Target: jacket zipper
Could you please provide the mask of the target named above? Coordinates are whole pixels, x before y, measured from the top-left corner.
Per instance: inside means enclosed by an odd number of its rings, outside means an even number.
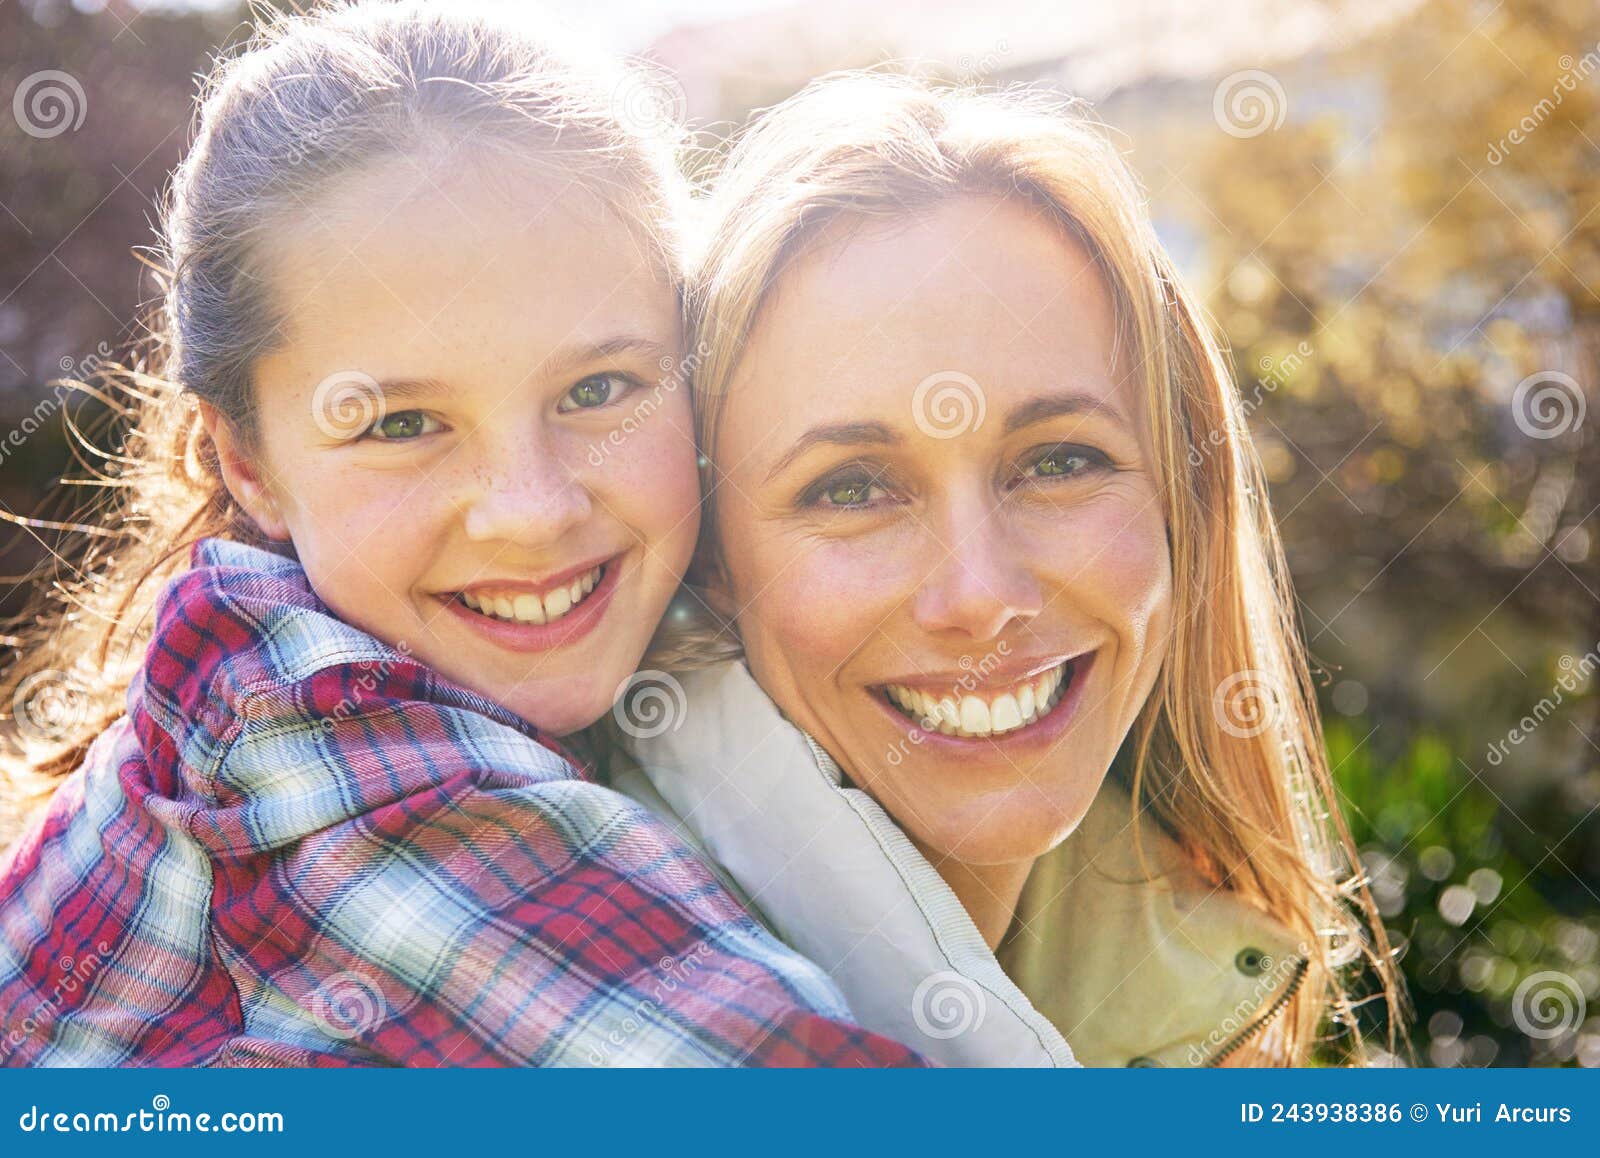
[[[1309,961],[1302,961],[1290,981],[1263,1015],[1242,1030],[1226,1043],[1204,1063],[1204,1067],[1218,1067],[1222,1061],[1235,1052],[1249,1039],[1262,1031],[1276,1019],[1297,992],[1309,969]]]

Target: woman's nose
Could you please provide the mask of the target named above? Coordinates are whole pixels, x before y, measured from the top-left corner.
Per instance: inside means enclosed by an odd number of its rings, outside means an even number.
[[[591,516],[592,500],[582,474],[546,444],[524,442],[494,456],[495,462],[476,462],[469,473],[464,511],[465,533],[474,542],[508,542],[527,547],[543,547],[556,542]]]
[[[918,625],[931,632],[956,631],[977,640],[995,639],[1014,621],[1027,621],[1043,609],[1043,593],[1026,564],[1025,555],[1013,544],[991,510],[979,518],[955,522],[934,546],[934,561],[914,600],[913,615]]]

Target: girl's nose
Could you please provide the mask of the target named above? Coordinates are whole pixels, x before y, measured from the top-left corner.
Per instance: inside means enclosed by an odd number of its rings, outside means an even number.
[[[464,509],[465,535],[474,542],[505,542],[531,548],[550,546],[588,519],[592,512],[592,500],[581,473],[545,444],[524,442],[488,463],[476,463],[470,472]]]
[[[1039,614],[1043,607],[1043,593],[1026,564],[1024,553],[1009,540],[999,514],[990,508],[973,511],[973,517],[947,519],[948,530],[934,538],[933,562],[914,599],[913,614],[916,624],[931,632],[957,632],[977,640],[993,640],[1014,623],[1024,623]]]

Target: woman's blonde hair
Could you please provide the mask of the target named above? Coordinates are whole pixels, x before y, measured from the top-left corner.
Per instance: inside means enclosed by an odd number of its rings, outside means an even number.
[[[678,163],[684,135],[656,77],[563,41],[528,12],[463,3],[359,0],[324,5],[307,15],[263,11],[249,39],[215,65],[200,94],[194,139],[166,194],[155,266],[164,292],[149,324],[150,336],[124,365],[109,365],[74,387],[106,403],[105,428],[88,434],[69,417],[69,434],[91,477],[90,503],[67,521],[15,520],[57,536],[34,603],[8,642],[18,655],[0,678],[0,706],[11,714],[5,754],[0,761],[0,846],[26,809],[79,763],[89,743],[123,712],[129,681],[144,655],[156,596],[165,580],[187,566],[189,548],[202,537],[228,537],[267,546],[225,488],[193,401],[215,404],[248,447],[258,432],[253,367],[282,341],[284,312],[262,272],[275,231],[351,172],[400,156],[479,162],[482,173],[544,171],[591,189],[635,225],[676,286],[682,284],[682,224],[690,195]]]
[[[1116,303],[1119,348],[1143,373],[1175,575],[1173,644],[1126,747],[1134,796],[1176,838],[1206,878],[1285,922],[1308,946],[1309,972],[1270,1034],[1258,1035],[1248,1059],[1257,1064],[1304,1064],[1327,1013],[1346,1028],[1351,1059],[1367,1057],[1347,973],[1364,954],[1386,997],[1391,1051],[1407,1006],[1384,930],[1335,799],[1314,691],[1299,637],[1290,584],[1260,468],[1223,352],[1154,233],[1139,189],[1116,149],[1078,106],[1029,93],[936,89],[908,77],[853,72],[824,78],[759,119],[731,150],[706,210],[706,237],[689,279],[690,331],[700,354],[695,394],[701,453],[713,455],[726,394],[763,304],[789,262],[830,222],[842,217],[894,221],[962,193],[1023,199],[1051,213],[1093,256]],[[698,639],[679,636],[680,657],[735,655],[738,643],[727,626],[707,625]],[[719,568],[713,482],[695,576],[702,583]]]

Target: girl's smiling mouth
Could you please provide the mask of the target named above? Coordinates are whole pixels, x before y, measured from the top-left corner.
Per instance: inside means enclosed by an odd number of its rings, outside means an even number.
[[[968,687],[973,678],[969,671],[949,680],[883,684],[873,689],[877,696],[902,722],[909,721],[934,738],[944,738],[958,743],[1028,737],[1058,730],[1072,713],[1095,653],[1091,651],[1061,660],[1026,677],[1003,683],[989,681],[985,687]]]
[[[602,620],[623,571],[623,554],[592,563],[584,564],[537,583],[512,580],[483,581],[440,597],[448,609],[460,621],[491,642],[514,651],[541,651],[572,643],[588,633]]]

